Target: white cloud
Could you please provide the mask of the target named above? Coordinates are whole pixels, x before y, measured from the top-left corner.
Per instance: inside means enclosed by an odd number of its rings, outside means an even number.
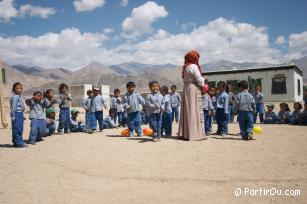
[[[99,7],[103,7],[106,2],[105,0],[76,0],[73,2],[74,8],[75,6],[76,11],[80,12],[87,11],[91,11]]]
[[[297,59],[307,55],[307,31],[297,34],[291,34],[289,37],[289,53],[287,56],[288,59]]]
[[[20,6],[20,14],[22,17],[27,16],[27,15],[32,17],[34,16],[44,18],[46,19],[47,18],[51,15],[55,14],[56,12],[56,10],[54,8],[50,7],[46,7],[34,6],[27,4],[25,5]]]
[[[0,1],[0,23],[1,21],[5,22],[8,22],[13,18],[17,16],[18,16],[18,11],[14,6],[14,0],[4,0]]]
[[[121,0],[120,4],[121,4],[122,7],[126,7],[128,5],[129,1],[130,0]]]
[[[114,29],[112,28],[105,28],[103,31],[103,33],[108,34],[114,32]]]
[[[199,51],[201,55],[201,63],[206,63],[212,61],[223,60],[227,60],[240,62],[245,61],[278,63],[281,59],[281,53],[278,49],[270,47],[268,34],[266,28],[262,27],[256,27],[250,24],[244,23],[240,23],[222,18],[219,18],[210,22],[206,25],[195,28],[192,32],[188,33],[171,34],[167,35],[163,38],[157,39],[151,38],[145,41],[135,44],[132,49],[134,52],[134,58],[140,60],[144,63],[169,63],[183,64],[183,56],[188,50],[195,49]]]
[[[70,68],[75,68],[90,62],[99,60],[99,58],[104,59],[108,59],[107,55],[108,51],[103,50],[101,47],[103,43],[108,38],[102,33],[81,33],[77,28],[68,28],[58,33],[47,33],[37,37],[21,36],[6,38],[0,37],[0,58],[9,63],[15,64],[38,65],[36,66],[49,67],[62,66]]]
[[[282,63],[290,59],[297,58],[307,55],[307,31],[302,33],[289,35],[289,52],[276,46],[271,46],[266,28],[260,27],[245,23],[240,23],[222,18],[218,18],[194,29],[193,31],[185,33],[172,34],[162,29],[158,30],[145,40],[137,42],[128,40],[128,41],[113,48],[107,48],[103,45],[109,40],[115,41],[113,38],[108,38],[105,33],[113,29],[108,28],[99,33],[81,33],[77,28],[68,28],[63,30],[59,33],[49,33],[36,37],[25,36],[9,37],[0,37],[0,58],[11,64],[35,65],[45,67],[54,67],[58,66],[68,68],[77,68],[85,65],[93,61],[95,61],[105,64],[117,64],[129,61],[136,61],[141,63],[158,64],[172,63],[175,64],[182,64],[184,54],[191,49],[195,49],[199,51],[201,56],[201,64],[221,60],[226,60],[238,62],[248,61],[254,62]]]
[[[122,35],[127,38],[134,38],[139,36],[145,33],[148,33],[152,31],[152,26],[151,28],[152,23],[156,21],[160,18],[167,17],[168,13],[164,6],[160,5],[159,6],[156,2],[150,1],[148,1],[148,2],[138,7],[133,9],[130,17],[127,17],[122,23],[123,34]]]
[[[286,40],[285,40],[284,36],[278,36],[276,40],[275,39],[275,44],[280,45],[281,45],[285,44]]]
[[[14,4],[14,0],[4,0],[0,1],[0,21],[6,22],[10,22],[12,18],[20,17],[24,17],[28,16],[33,17],[47,18],[51,15],[55,14],[56,12],[55,8],[51,7],[46,7],[34,6],[29,4],[21,5],[19,9],[16,8]]]
[[[197,24],[196,26],[196,23],[192,22],[187,22],[189,23],[185,23],[181,24],[181,29],[185,32],[189,30],[189,29],[194,30],[192,29],[196,28]]]

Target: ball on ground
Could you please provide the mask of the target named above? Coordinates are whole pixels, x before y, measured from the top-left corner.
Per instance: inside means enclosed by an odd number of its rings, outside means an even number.
[[[143,134],[147,136],[151,136],[153,134],[153,130],[152,129],[147,127],[148,128],[144,128],[143,130]]]
[[[253,128],[253,132],[256,134],[258,134],[262,133],[262,128],[259,126],[254,126]]]
[[[128,136],[129,132],[129,129],[125,129],[121,131],[121,136]]]

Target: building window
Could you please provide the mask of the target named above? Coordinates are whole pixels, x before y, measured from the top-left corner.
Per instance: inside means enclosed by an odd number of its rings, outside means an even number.
[[[209,87],[215,87],[216,85],[216,81],[209,81],[208,84]]]
[[[252,91],[254,91],[257,86],[260,86],[262,90],[262,88],[261,79],[254,79],[250,77],[248,77],[249,90]]]
[[[6,71],[3,67],[1,71],[2,79],[2,83],[6,83],[6,72],[4,71]]]
[[[287,94],[286,81],[286,77],[283,75],[277,75],[273,78],[272,79],[272,88],[271,90],[272,94]]]
[[[232,88],[234,93],[238,93],[239,92],[238,87],[238,80],[227,80],[227,84],[230,84]]]
[[[301,82],[298,78],[297,80],[297,84],[298,94],[300,97],[301,93]]]

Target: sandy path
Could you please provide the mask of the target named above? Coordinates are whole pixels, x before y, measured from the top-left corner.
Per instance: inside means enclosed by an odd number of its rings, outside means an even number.
[[[149,137],[137,138],[125,138],[118,136],[120,129],[109,130],[91,135],[80,133],[48,137],[45,141],[25,149],[16,149],[9,146],[11,139],[10,129],[0,129],[0,203],[7,203],[169,203],[307,203],[307,127],[303,127],[284,125],[263,126],[264,133],[256,136],[256,140],[247,142],[241,141],[239,136],[229,136],[226,140],[212,135],[207,141],[197,142],[189,142],[172,139],[164,139],[159,143],[152,143]],[[245,196],[235,197],[234,190],[238,187],[249,187],[255,189],[264,188],[269,189],[274,187],[278,189],[301,189],[301,195],[296,197],[286,196]],[[237,124],[232,124],[229,129],[231,133],[239,133]],[[27,124],[25,134],[27,139],[29,129]]]

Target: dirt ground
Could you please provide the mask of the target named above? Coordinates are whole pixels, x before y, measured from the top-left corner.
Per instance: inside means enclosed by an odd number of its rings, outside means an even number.
[[[130,138],[119,136],[121,129],[106,130],[91,135],[83,133],[77,133],[66,135],[55,135],[47,138],[42,142],[28,148],[16,149],[11,147],[11,129],[0,129],[0,203],[22,203],[31,204],[53,203],[143,203],[307,203],[307,127],[284,125],[261,125],[263,133],[255,136],[255,141],[242,141],[239,135],[238,123],[229,125],[231,135],[222,138],[213,134],[207,141],[195,142],[182,141],[175,138],[164,138],[158,143],[152,143],[150,137]],[[283,194],[287,190],[300,190],[300,196],[283,196],[264,194],[264,190],[270,190],[272,194],[279,192]],[[25,124],[24,138],[28,139],[29,127],[29,119]],[[235,197],[236,188],[241,188],[241,196]],[[178,127],[175,123],[173,128],[174,134]]]

